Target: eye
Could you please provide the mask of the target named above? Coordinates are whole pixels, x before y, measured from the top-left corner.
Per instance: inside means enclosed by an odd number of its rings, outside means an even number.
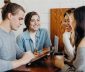
[[[34,22],[36,20],[32,19],[31,18],[31,22]]]
[[[37,19],[37,21],[40,21],[40,19]]]
[[[23,20],[23,18],[19,18],[19,20]]]
[[[67,22],[66,18],[64,21],[65,22]]]
[[[65,19],[64,22],[67,22]]]

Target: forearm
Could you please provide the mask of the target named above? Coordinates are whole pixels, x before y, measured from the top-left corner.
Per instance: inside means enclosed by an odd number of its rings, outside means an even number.
[[[24,61],[25,60],[19,59],[20,60],[11,61],[1,60],[0,58],[0,72],[3,71],[7,71],[18,67],[24,64],[25,64]]]
[[[74,55],[75,49],[72,45],[69,38],[68,34],[64,33],[63,36],[63,41],[65,48],[66,53],[68,54],[70,58],[74,58]]]
[[[32,54],[30,50],[29,52],[24,53],[23,57],[20,59],[16,60],[12,62],[13,68],[15,68],[28,63],[34,58],[33,52]]]
[[[27,63],[29,63],[32,59],[33,57],[34,59],[34,55],[30,52],[25,52],[27,53],[24,53],[23,57],[20,59],[12,61],[9,61],[0,59],[0,72],[5,71],[7,71],[18,67]]]
[[[12,65],[13,69],[18,67],[26,63],[22,62],[24,61],[20,59],[18,60],[12,61]]]

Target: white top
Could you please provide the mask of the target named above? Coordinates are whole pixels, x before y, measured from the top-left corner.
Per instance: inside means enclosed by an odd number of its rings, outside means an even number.
[[[70,41],[70,38],[71,32],[64,32],[63,37],[63,42],[65,47],[65,51],[69,57],[70,61],[71,60],[74,58],[75,48],[76,47],[73,47]]]
[[[35,38],[36,32],[32,33],[34,32],[30,32],[30,36],[33,42],[34,48],[35,48],[36,46],[35,41],[36,43]]]

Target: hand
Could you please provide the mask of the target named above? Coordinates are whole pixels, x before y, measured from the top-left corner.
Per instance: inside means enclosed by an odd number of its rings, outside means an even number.
[[[30,51],[26,52],[25,53],[21,59],[21,60],[23,63],[24,64],[28,63],[34,58],[35,58],[34,54]]]
[[[73,32],[72,31],[70,37],[70,41],[72,45],[73,47],[74,45],[75,33]]]
[[[29,51],[25,53],[24,53],[23,57],[21,59],[12,61],[12,67],[15,68],[19,67],[20,66],[28,63],[34,58],[34,54],[30,51]]]

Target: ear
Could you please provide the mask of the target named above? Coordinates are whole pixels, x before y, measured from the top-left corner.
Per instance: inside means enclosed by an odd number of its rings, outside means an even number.
[[[11,20],[13,16],[12,13],[8,13],[8,19]]]

